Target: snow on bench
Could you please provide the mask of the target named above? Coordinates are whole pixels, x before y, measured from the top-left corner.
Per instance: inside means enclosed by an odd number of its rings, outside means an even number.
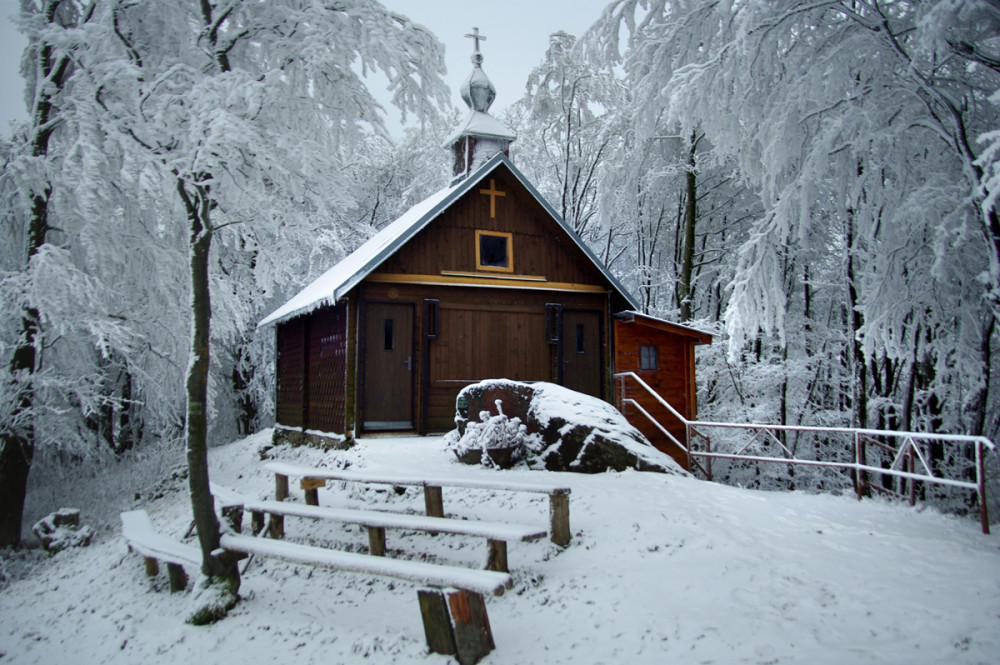
[[[416,561],[407,561],[325,549],[296,543],[229,533],[223,533],[219,544],[226,550],[282,559],[290,562],[329,568],[335,570],[372,575],[393,577],[429,586],[442,587],[454,587],[482,594],[502,595],[510,580],[509,574],[488,570],[479,570],[439,565]]]
[[[292,562],[369,575],[386,576],[413,582],[428,588],[418,589],[418,597],[425,635],[430,652],[456,656],[461,663],[475,663],[495,648],[493,637],[483,598],[484,594],[502,595],[510,583],[510,575],[495,571],[450,567],[416,561],[405,561],[324,549],[306,545],[223,532],[220,541],[221,546],[231,552],[276,558]]]
[[[318,505],[317,489],[324,486],[327,480],[399,486],[419,486],[424,490],[426,512],[428,516],[444,517],[442,488],[447,487],[547,494],[550,499],[550,540],[561,546],[567,546],[570,540],[569,511],[570,487],[551,484],[484,479],[441,477],[433,478],[391,474],[373,474],[341,470],[307,467],[277,461],[265,463],[265,468],[275,474],[275,497],[278,502],[288,497],[288,477],[302,478],[301,487],[305,492],[307,505]]]
[[[145,558],[147,576],[155,577],[159,571],[158,561],[166,562],[171,591],[184,590],[188,580],[183,566],[200,567],[202,563],[201,551],[196,547],[182,543],[156,532],[146,511],[142,509],[120,513],[123,535],[131,549]]]
[[[507,573],[507,541],[529,541],[544,537],[547,533],[546,529],[515,524],[452,519],[440,517],[402,514],[368,510],[340,509],[274,501],[247,501],[243,508],[253,515],[253,533],[263,532],[265,514],[271,515],[269,530],[273,537],[280,538],[283,534],[283,516],[289,516],[328,520],[343,523],[358,524],[368,529],[370,555],[385,556],[385,528],[392,528],[483,537],[487,538],[488,548],[487,569]]]

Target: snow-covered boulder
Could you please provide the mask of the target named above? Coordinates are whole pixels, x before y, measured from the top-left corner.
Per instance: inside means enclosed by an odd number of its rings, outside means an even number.
[[[38,521],[33,527],[33,532],[41,542],[44,549],[51,554],[73,547],[81,547],[89,545],[93,537],[93,529],[86,525],[80,525],[80,510],[73,508],[62,508]]]
[[[464,463],[507,466],[525,457],[529,465],[551,470],[590,473],[630,469],[688,475],[669,456],[659,451],[611,405],[600,399],[576,392],[555,384],[540,382],[531,384],[500,379],[484,381],[464,388],[456,399],[456,428],[446,436],[447,445]]]

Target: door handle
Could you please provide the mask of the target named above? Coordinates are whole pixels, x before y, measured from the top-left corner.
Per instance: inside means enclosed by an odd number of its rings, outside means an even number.
[[[408,371],[412,371],[412,357],[407,357],[405,363],[407,367]]]

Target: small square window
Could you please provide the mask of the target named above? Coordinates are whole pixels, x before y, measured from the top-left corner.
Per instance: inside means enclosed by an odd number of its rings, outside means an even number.
[[[513,272],[512,255],[512,234],[496,232],[476,231],[476,256],[477,270],[504,272]]]
[[[659,370],[658,359],[658,347],[653,345],[640,345],[640,370]]]

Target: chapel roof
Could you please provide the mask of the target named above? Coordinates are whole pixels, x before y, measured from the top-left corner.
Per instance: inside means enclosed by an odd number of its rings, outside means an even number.
[[[611,286],[613,293],[632,309],[638,309],[636,301],[582,240],[503,153],[497,153],[494,157],[474,171],[469,177],[440,190],[414,206],[309,285],[280,307],[259,322],[258,327],[280,323],[329,305],[334,305],[432,221],[502,164],[545,210],[601,273]]]

